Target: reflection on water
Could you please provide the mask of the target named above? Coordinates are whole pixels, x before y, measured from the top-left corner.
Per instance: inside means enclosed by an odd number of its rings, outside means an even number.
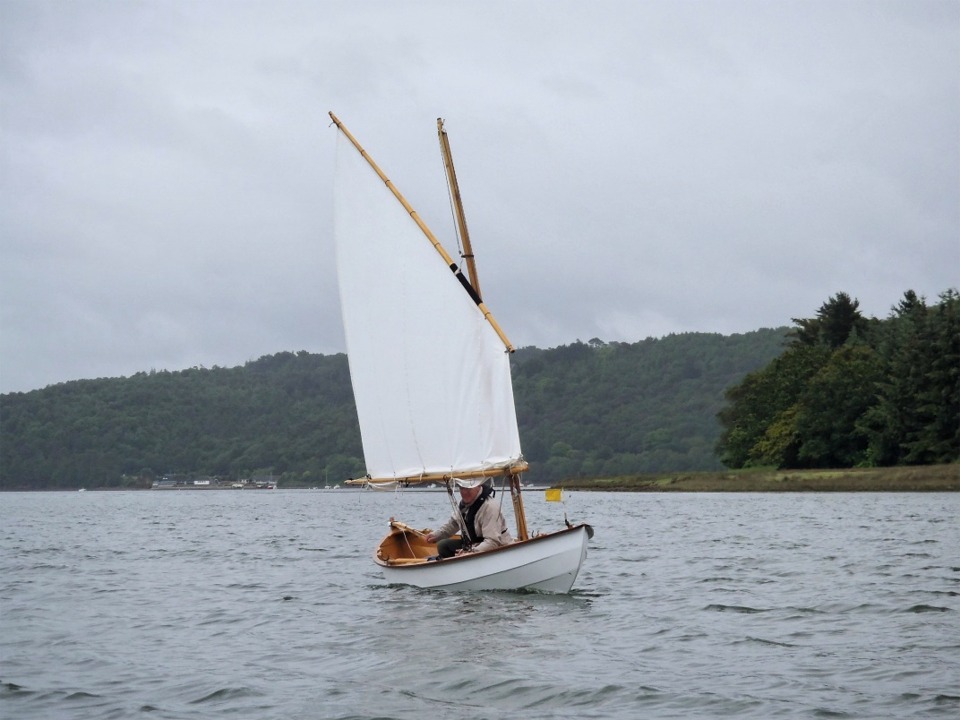
[[[41,493],[0,495],[0,716],[14,718],[313,718],[645,718],[814,716],[895,717],[960,714],[960,554],[960,494],[687,495],[571,493],[565,505],[544,502],[541,492],[525,496],[531,529],[557,527],[564,516],[592,523],[597,531],[574,592],[563,597],[528,593],[451,593],[385,585],[369,556],[393,515],[420,527],[440,524],[450,511],[443,494],[279,490],[268,493],[194,492]]]

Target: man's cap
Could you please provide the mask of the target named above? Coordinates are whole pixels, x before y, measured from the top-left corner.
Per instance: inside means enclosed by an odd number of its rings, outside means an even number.
[[[461,488],[469,489],[481,486],[487,480],[481,476],[476,478],[454,478],[455,483]]]

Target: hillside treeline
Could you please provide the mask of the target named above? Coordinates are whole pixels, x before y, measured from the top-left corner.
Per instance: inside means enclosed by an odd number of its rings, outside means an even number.
[[[548,350],[529,348],[516,352],[513,379],[522,448],[532,467],[530,477],[533,482],[553,482],[563,479],[667,471],[713,470],[722,468],[714,449],[721,428],[716,417],[723,405],[725,389],[783,352],[785,328],[728,336],[697,333],[681,334],[633,343],[604,343],[596,339]]]
[[[951,463],[960,459],[960,298],[956,290],[947,290],[932,306],[909,290],[885,320],[867,319],[859,312],[859,302],[840,292],[821,306],[815,318],[795,319],[787,350],[768,365],[748,375],[727,392],[728,406],[718,415],[724,428],[716,449],[728,467],[771,466],[783,468],[844,468]]]
[[[285,352],[251,361],[240,367],[140,373],[128,378],[73,381],[34,391],[0,396],[0,489],[141,486],[164,474],[210,475],[233,479],[268,473],[280,478],[281,486],[334,484],[363,474],[362,451],[346,356]],[[529,481],[550,482],[566,477],[660,471],[719,469],[714,450],[721,429],[716,416],[723,406],[724,390],[781,353],[786,327],[730,336],[694,333],[630,343],[580,342],[552,349],[522,348],[511,357],[522,446],[531,466]]]

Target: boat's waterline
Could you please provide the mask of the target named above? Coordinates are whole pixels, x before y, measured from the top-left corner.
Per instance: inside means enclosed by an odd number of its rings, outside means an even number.
[[[586,555],[590,532],[585,524],[569,528],[495,550],[415,565],[390,565],[375,557],[377,564],[381,566],[385,579],[392,584],[404,584],[424,588],[465,591],[500,590],[533,590],[555,593],[569,593],[575,581]]]

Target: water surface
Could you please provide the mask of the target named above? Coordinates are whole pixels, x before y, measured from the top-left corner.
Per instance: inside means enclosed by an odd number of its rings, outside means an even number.
[[[818,717],[892,718],[960,716],[960,494],[652,494],[572,493],[564,505],[544,502],[542,493],[526,494],[530,528],[550,529],[561,523],[564,512],[597,528],[573,594],[452,593],[386,585],[369,557],[391,514],[418,527],[438,526],[450,510],[444,494],[277,490],[48,493],[0,493],[0,717],[13,719],[160,718],[313,718],[400,719]]]

